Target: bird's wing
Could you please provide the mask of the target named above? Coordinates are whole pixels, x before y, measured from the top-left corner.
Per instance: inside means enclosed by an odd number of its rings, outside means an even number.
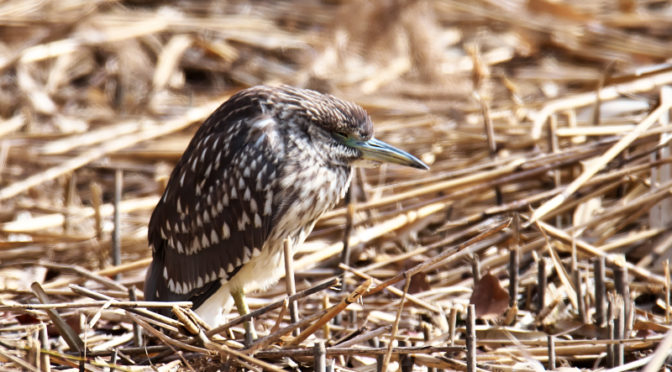
[[[278,158],[284,144],[280,139],[275,119],[253,111],[249,112],[224,107],[215,112],[200,128],[171,175],[168,185],[150,220],[148,235],[154,258],[147,275],[145,294],[148,299],[167,301],[178,300],[192,300],[196,308],[219,288],[221,280],[230,278],[254,255],[258,254],[272,229],[277,216],[283,213],[282,206],[273,206],[274,195],[278,192],[277,186]]]

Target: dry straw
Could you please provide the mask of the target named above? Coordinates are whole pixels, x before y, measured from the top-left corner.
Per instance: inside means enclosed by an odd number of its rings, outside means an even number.
[[[663,2],[435,1],[218,2],[186,1],[175,3],[65,0],[52,2],[21,0],[0,4],[0,366],[37,372],[65,368],[88,370],[281,370],[319,367],[363,371],[387,365],[390,370],[466,369],[465,319],[474,288],[472,266],[496,278],[514,306],[471,327],[476,339],[474,369],[530,370],[552,365],[598,368],[658,370],[670,355],[669,259],[672,255],[670,123],[672,68],[669,64],[671,5]],[[250,298],[259,337],[248,349],[243,346],[242,318],[234,316],[218,329],[209,329],[184,302],[158,304],[129,298],[129,288],[141,288],[150,254],[146,241],[148,218],[165,185],[166,179],[199,123],[233,92],[250,85],[284,83],[326,91],[361,104],[373,116],[377,136],[420,157],[432,167],[429,173],[391,166],[356,171],[348,202],[327,213],[294,259],[296,294],[288,300],[283,282]],[[111,266],[111,237],[116,228],[120,235],[121,265]],[[114,201],[115,174],[121,175],[121,200]],[[169,306],[176,317],[164,317],[151,309]],[[509,286],[509,273],[517,274],[516,285]],[[120,221],[115,227],[114,210],[120,211]],[[340,256],[345,241],[350,253]],[[520,223],[508,224],[518,214]]]

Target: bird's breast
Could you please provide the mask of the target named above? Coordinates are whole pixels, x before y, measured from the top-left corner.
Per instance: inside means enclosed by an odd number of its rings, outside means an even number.
[[[286,211],[278,218],[277,223],[270,235],[283,240],[287,238],[294,240],[294,245],[299,245],[312,230],[315,223],[320,216],[335,206],[343,197],[349,185],[351,177],[351,171],[349,167],[316,167],[309,171],[303,171],[285,175],[281,181],[281,187],[284,192],[277,195],[276,203],[286,205]]]

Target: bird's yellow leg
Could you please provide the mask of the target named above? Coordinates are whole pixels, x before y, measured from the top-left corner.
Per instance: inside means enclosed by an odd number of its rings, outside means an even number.
[[[235,305],[240,315],[242,316],[246,315],[250,312],[247,304],[245,300],[245,295],[243,289],[236,289],[238,290],[233,290],[231,294],[234,300]],[[252,319],[244,322],[246,344],[250,345],[252,341],[257,338]]]

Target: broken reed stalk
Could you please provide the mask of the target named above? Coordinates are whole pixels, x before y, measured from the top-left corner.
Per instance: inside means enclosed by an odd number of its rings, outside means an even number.
[[[70,210],[74,204],[74,200],[76,193],[76,172],[71,172],[67,177],[64,191],[65,197],[65,202],[64,202],[66,210],[64,214],[63,231],[66,235],[70,232],[71,228]]]
[[[113,231],[111,253],[112,263],[115,267],[121,265],[121,213],[120,206],[122,198],[123,186],[123,170],[117,168],[114,173],[114,210],[113,219],[114,227]],[[119,281],[121,277],[119,273],[115,275],[115,280]]]
[[[536,311],[538,315],[545,306],[545,302],[547,282],[546,269],[546,262],[543,257],[539,257],[537,264],[537,307]]]
[[[39,331],[40,337],[40,342],[41,348],[47,351],[41,353],[41,367],[42,372],[50,372],[51,370],[50,356],[48,352],[49,351],[51,347],[49,340],[47,326],[46,324],[42,323]]]
[[[133,338],[134,346],[138,346],[139,347],[143,345],[143,341],[142,332],[141,328],[135,323],[133,323]],[[133,301],[137,301],[137,299],[135,287],[132,287],[128,289],[129,296],[129,300]],[[174,306],[171,308],[178,308],[180,307]]]
[[[519,283],[520,249],[519,245],[515,243],[509,247],[509,265],[508,269],[509,273],[509,307],[517,307],[518,299]]]
[[[469,304],[467,312],[466,329],[466,341],[467,349],[466,368],[467,372],[475,372],[477,367],[476,364],[476,339],[475,310],[475,305]]]
[[[92,207],[94,211],[94,223],[96,235],[96,239],[100,242],[103,236],[103,224],[102,220],[101,207],[103,203],[102,198],[102,190],[101,185],[93,181],[90,186],[91,200]],[[99,262],[99,265],[102,266],[103,262]]]
[[[555,370],[556,366],[555,342],[554,336],[552,335],[548,335],[547,337],[548,351],[547,350],[548,356],[548,370]]]
[[[473,254],[471,255],[470,256],[471,268],[474,285],[475,286],[480,281],[481,277],[481,271],[480,262],[479,258],[477,254]]]
[[[585,306],[585,299],[583,290],[584,290],[582,283],[582,276],[581,271],[577,264],[576,268],[573,272],[573,277],[572,277],[576,292],[577,296],[577,309],[578,315],[582,323],[587,324],[587,314]]]
[[[457,313],[457,309],[454,305],[450,308],[449,317],[449,334],[450,346],[455,345],[456,337],[455,338],[456,331]]]
[[[604,257],[598,257],[593,260],[594,266],[593,264],[595,287],[594,295],[595,301],[595,324],[599,327],[604,327],[607,318],[606,307],[605,262]]]
[[[324,324],[323,329],[323,334],[325,339],[331,339],[331,331],[330,322],[328,322]],[[329,297],[326,293],[322,298],[322,309],[326,311],[327,309],[331,307],[330,300],[329,302]],[[334,320],[334,324],[335,324],[338,317],[337,316]],[[341,286],[341,290],[342,288],[344,286]]]
[[[414,363],[414,358],[408,354],[400,354],[399,357],[399,364],[401,371],[402,372],[412,372],[414,368],[413,369]],[[409,341],[400,340],[399,342],[399,346],[401,347],[405,347],[409,345]]]
[[[608,337],[610,341],[614,341],[616,338],[616,333],[614,321],[614,305],[613,296],[609,295],[607,302],[607,331]],[[608,343],[606,346],[606,355],[607,367],[612,368],[616,366],[615,349],[615,343]]]
[[[614,347],[614,364],[617,366],[621,366],[624,364],[625,354],[624,344],[621,342],[625,336],[624,332],[625,330],[625,300],[621,298],[615,302],[617,302],[617,307],[615,312],[614,329],[614,340],[619,341]]]
[[[614,278],[614,283],[616,292],[621,296],[623,303],[623,313],[619,315],[622,319],[618,319],[623,321],[624,327],[626,323],[625,319],[628,319],[629,315],[631,311],[630,302],[630,297],[629,282],[627,272],[625,268],[619,265],[612,266],[612,270]],[[621,338],[625,337],[625,333],[621,333]],[[619,332],[625,332],[625,328],[624,328]],[[625,259],[623,256],[622,260],[624,263]]]
[[[665,296],[665,322],[669,325],[671,322],[672,308],[670,303],[670,299],[671,283],[672,285],[670,271],[669,260],[666,259],[663,264],[664,270],[664,278],[665,282],[664,286]]]
[[[314,372],[326,372],[326,350],[325,345],[323,341],[320,341],[315,343],[313,347],[314,359]]]

